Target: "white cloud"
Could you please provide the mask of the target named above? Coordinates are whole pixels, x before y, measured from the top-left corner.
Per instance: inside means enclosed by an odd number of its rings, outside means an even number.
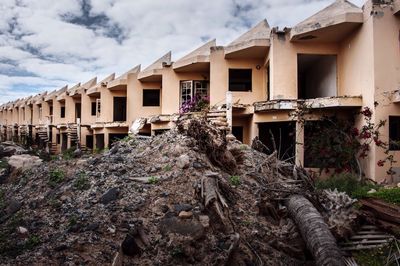
[[[113,72],[120,74],[140,63],[144,67],[171,49],[175,60],[179,58],[208,39],[216,38],[219,45],[227,44],[262,19],[267,18],[271,26],[292,26],[326,6],[334,0],[216,0],[212,1],[194,0],[134,0],[5,0],[0,1],[1,16],[0,22],[0,102],[50,88],[62,87],[66,83],[72,84],[85,81],[95,76],[101,78]],[[91,10],[82,10],[82,3],[90,3]],[[355,0],[351,1],[360,6],[364,0]],[[84,16],[86,11],[89,11],[90,17]],[[75,24],[71,23],[76,18]]]

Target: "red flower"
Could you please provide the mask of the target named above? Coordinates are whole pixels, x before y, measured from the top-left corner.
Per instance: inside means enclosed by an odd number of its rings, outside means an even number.
[[[381,160],[379,160],[377,164],[379,167],[383,167],[385,163],[385,161]]]
[[[372,114],[372,112],[369,107],[365,107],[363,111],[360,113],[369,118],[371,118]]]
[[[354,136],[358,136],[359,134],[359,130],[357,128],[353,128],[351,131],[351,134]]]

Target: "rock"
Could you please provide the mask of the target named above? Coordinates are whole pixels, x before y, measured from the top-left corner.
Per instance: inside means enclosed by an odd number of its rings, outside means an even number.
[[[188,155],[184,154],[180,156],[177,159],[176,165],[180,168],[183,169],[188,167],[190,163],[190,157]]]
[[[183,211],[188,211],[192,210],[193,206],[192,208],[192,205],[188,204],[176,204],[173,206],[175,211],[178,213],[182,212]]]
[[[227,136],[226,134],[226,139],[228,142],[236,140],[236,137],[232,134],[228,134]]]
[[[203,165],[198,162],[193,162],[193,168],[198,169],[203,168]]]
[[[179,217],[183,219],[188,219],[192,217],[193,215],[193,213],[192,212],[182,211],[179,213]]]
[[[17,229],[17,232],[20,234],[27,234],[28,233],[28,229],[24,228],[26,227],[19,226]]]
[[[111,149],[110,149],[108,153],[111,155],[116,154],[117,153],[119,149],[119,145],[113,145]]]
[[[397,183],[397,187],[399,187],[400,189],[400,183]]]
[[[210,221],[209,216],[205,215],[200,215],[199,218],[199,220],[201,224],[204,228],[208,228],[210,224],[209,223]]]
[[[173,148],[172,155],[174,155],[176,157],[181,155],[182,154],[186,152],[184,151],[186,151],[184,147],[178,144],[176,146],[175,144],[174,150]]]
[[[170,233],[176,233],[185,236],[190,236],[194,239],[198,239],[202,237],[204,234],[204,229],[202,225],[197,221],[193,219],[182,219],[172,216],[171,218],[167,213],[160,223],[160,230],[163,235]]]
[[[103,204],[107,204],[111,202],[116,200],[118,198],[119,192],[118,188],[112,188],[107,191],[107,192],[103,194],[100,200],[101,203]]]
[[[3,142],[1,146],[0,144],[0,158],[5,157],[9,157],[13,155],[20,155],[26,153],[27,153],[27,151],[21,147],[12,142]]]
[[[142,250],[137,243],[135,239],[132,235],[128,233],[123,241],[121,245],[121,248],[124,254],[128,256],[132,256],[141,255],[142,251]]]
[[[7,209],[7,213],[10,215],[11,215],[17,212],[21,209],[22,205],[23,204],[18,201],[13,199],[9,201]]]
[[[368,191],[367,194],[372,194],[377,192],[377,190],[376,189],[372,189]]]
[[[39,157],[26,154],[21,154],[23,155],[14,155],[9,158],[8,163],[13,171],[23,171],[41,165],[43,161]]]

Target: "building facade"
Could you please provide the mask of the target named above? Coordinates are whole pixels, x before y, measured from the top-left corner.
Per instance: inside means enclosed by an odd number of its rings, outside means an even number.
[[[354,115],[368,107],[372,112],[371,121],[376,124],[383,120],[388,122],[380,128],[380,136],[386,143],[400,141],[400,1],[368,0],[361,9],[345,0],[337,0],[329,6],[292,28],[271,28],[265,19],[226,46],[217,46],[215,40],[209,41],[182,58],[172,62],[171,51],[144,69],[139,65],[119,77],[113,74],[99,81],[95,78],[84,83],[4,104],[0,108],[0,140],[15,140],[46,148],[55,154],[76,146],[88,149],[103,149],[127,135],[132,124],[139,134],[154,135],[174,127],[179,115],[200,102],[209,103],[210,109],[208,118],[234,135],[244,143],[249,144],[257,137],[269,148],[279,143],[279,155],[282,159],[293,160],[296,164],[311,168],[304,146],[309,134],[303,122],[292,114],[305,106],[310,110],[304,118],[308,121],[316,121],[323,116],[335,115],[347,119],[354,119],[355,127],[362,127],[365,121],[361,115]],[[392,165],[378,166],[380,160],[387,155],[387,151],[371,143],[367,157],[360,160],[360,167],[366,176],[375,180],[400,181],[400,158],[397,145],[390,145],[389,154],[393,156]],[[389,180],[388,167],[393,171]],[[276,143],[271,143],[271,135]]]

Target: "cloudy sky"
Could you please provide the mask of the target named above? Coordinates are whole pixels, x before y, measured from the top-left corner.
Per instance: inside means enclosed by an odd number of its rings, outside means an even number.
[[[79,82],[84,82],[96,76],[100,79],[111,73],[121,74],[136,65],[141,63],[143,68],[170,50],[173,52],[173,60],[177,59],[209,39],[217,38],[217,45],[225,45],[266,17],[271,26],[290,27],[330,4],[334,0],[150,0],[0,0],[0,85],[0,103],[47,90],[57,89],[67,84],[71,86]],[[351,0],[360,7],[365,0]]]

